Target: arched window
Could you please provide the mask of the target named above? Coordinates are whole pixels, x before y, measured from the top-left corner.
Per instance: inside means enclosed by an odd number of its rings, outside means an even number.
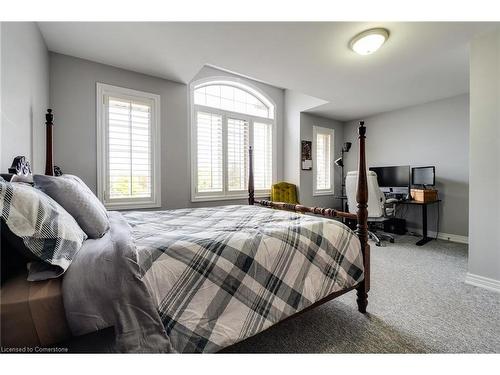
[[[275,152],[274,148],[275,128],[275,104],[257,89],[240,81],[214,79],[192,84],[191,89],[192,117],[191,135],[192,139],[192,199],[196,201],[246,197],[248,178],[248,147],[254,146],[254,168],[255,188],[258,193],[265,194],[269,192],[274,179]]]
[[[207,83],[199,85],[194,89],[194,104],[199,105],[206,106],[232,112],[240,113],[252,116],[262,117],[270,119],[274,119],[274,107],[268,99],[257,91],[247,86],[241,85],[237,85],[233,82],[223,82],[212,81]]]

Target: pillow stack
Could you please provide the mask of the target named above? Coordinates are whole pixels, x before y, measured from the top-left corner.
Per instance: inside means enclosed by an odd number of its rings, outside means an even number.
[[[35,281],[57,277],[63,274],[82,245],[84,240],[88,238],[95,239],[102,237],[109,229],[110,224],[106,209],[94,194],[80,178],[70,175],[65,175],[58,177],[39,175],[33,177],[35,188],[22,182],[10,182],[0,179],[0,213],[3,222],[13,234],[21,240],[24,245],[24,249],[19,249],[19,244],[12,246],[21,252],[25,258],[36,261],[28,264],[29,273],[28,280]]]
[[[35,263],[28,264],[30,269],[28,280],[35,281],[58,277],[69,267],[74,256],[80,248],[87,237],[73,217],[56,202],[41,191],[23,183],[11,183],[0,180],[0,207],[1,217],[3,221],[14,235],[22,239],[26,249],[17,249],[21,252],[28,250],[34,258],[40,260],[39,264]]]

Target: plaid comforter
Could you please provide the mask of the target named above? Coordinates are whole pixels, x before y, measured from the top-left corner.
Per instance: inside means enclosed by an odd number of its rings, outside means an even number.
[[[178,352],[214,352],[256,334],[334,292],[354,285],[363,279],[363,265],[359,241],[352,231],[339,222],[321,218],[251,206],[226,206],[222,207],[122,213],[132,228],[132,236],[135,242],[141,276],[156,306],[173,349]]]

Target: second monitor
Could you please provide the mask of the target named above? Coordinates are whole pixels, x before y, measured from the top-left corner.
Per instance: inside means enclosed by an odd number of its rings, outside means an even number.
[[[405,195],[405,196],[409,194],[410,178],[410,166],[390,166],[386,167],[372,167],[368,169],[373,171],[377,174],[377,178],[380,189],[385,193],[401,194]]]
[[[421,185],[424,189],[428,186],[435,186],[435,166],[428,166],[426,167],[416,167],[412,168],[412,185]]]

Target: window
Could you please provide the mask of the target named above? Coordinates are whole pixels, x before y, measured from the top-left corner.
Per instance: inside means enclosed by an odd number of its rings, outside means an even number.
[[[314,188],[313,195],[326,195],[333,194],[334,190],[333,186],[333,159],[334,151],[333,149],[334,133],[332,129],[314,126],[313,129],[313,155],[315,161],[313,169],[314,173]]]
[[[251,145],[254,150],[254,179],[256,194],[262,196],[269,195],[270,189],[275,177],[274,169],[275,147],[275,106],[257,90],[238,81],[218,80],[212,80],[192,85],[192,124],[191,128],[192,148],[192,201],[198,201],[241,198],[247,197],[248,177],[248,150]]]
[[[109,85],[97,83],[97,126],[98,148],[98,196],[105,206],[112,209],[144,208],[161,206],[160,186],[160,139],[159,116],[160,97],[157,95]]]
[[[256,96],[257,92],[247,87],[236,87],[233,82],[211,82],[211,84],[201,86],[195,89],[194,94],[194,100],[195,104],[216,108],[232,112],[242,113],[259,117],[270,118],[274,118],[274,106],[265,103],[264,99],[260,99]],[[253,93],[245,90],[251,90]]]

